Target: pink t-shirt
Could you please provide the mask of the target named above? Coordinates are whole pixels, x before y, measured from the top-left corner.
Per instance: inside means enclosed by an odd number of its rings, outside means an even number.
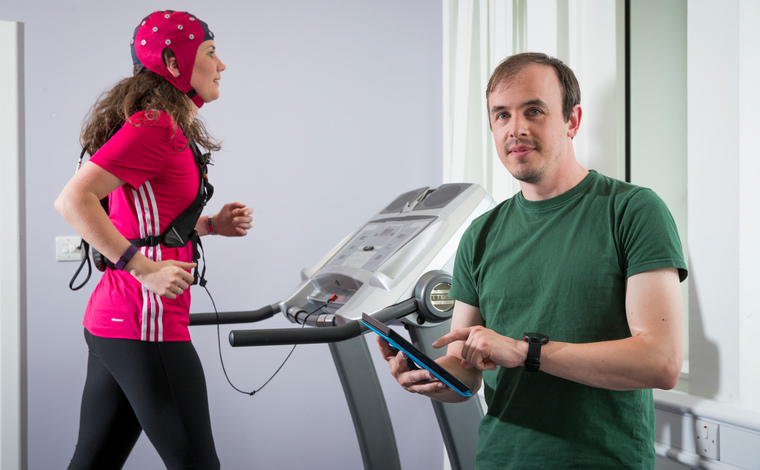
[[[192,203],[198,191],[199,172],[184,134],[164,112],[156,119],[151,119],[143,111],[133,115],[127,123],[88,161],[127,182],[109,195],[109,218],[122,235],[131,240],[159,234]],[[189,341],[188,318],[191,297],[189,289],[175,299],[163,298],[149,291],[126,271],[107,269],[92,294],[84,316],[84,325],[90,333],[97,336],[148,341]],[[177,260],[190,262],[192,258],[192,243],[180,248],[154,247],[143,247],[139,250],[152,261]]]

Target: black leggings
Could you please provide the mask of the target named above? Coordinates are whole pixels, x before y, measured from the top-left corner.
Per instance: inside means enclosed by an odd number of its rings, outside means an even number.
[[[219,469],[220,465],[215,449],[211,428],[205,379],[201,363],[191,342],[148,342],[97,337],[84,330],[89,350],[87,374],[82,400],[78,442],[69,469],[121,469],[143,429],[168,469]]]

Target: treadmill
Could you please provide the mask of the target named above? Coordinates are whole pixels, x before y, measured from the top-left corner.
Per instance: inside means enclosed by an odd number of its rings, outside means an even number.
[[[440,357],[445,351],[432,348],[431,343],[448,332],[454,303],[448,296],[456,251],[462,235],[472,220],[495,206],[494,200],[480,185],[467,183],[450,183],[435,188],[421,187],[400,195],[337,245],[314,266],[301,272],[301,281],[284,300],[254,311],[190,314],[190,325],[231,324],[257,322],[281,313],[300,327],[271,329],[243,329],[230,331],[229,340],[232,347],[328,343],[340,379],[353,421],[365,469],[389,470],[401,468],[395,437],[383,394],[364,334],[369,330],[362,323],[362,314],[367,313],[383,323],[398,324],[407,330],[414,346],[432,358]],[[477,396],[463,403],[449,404],[431,400],[453,470],[463,470],[474,467],[478,425],[483,413]]]

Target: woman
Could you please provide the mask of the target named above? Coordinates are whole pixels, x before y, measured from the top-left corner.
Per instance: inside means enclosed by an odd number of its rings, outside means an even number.
[[[193,242],[185,243],[192,233],[180,233],[181,247],[158,238],[190,205],[199,210],[204,204],[203,189],[208,189],[195,143],[209,150],[219,150],[219,144],[210,137],[202,123],[195,118],[200,106],[219,98],[219,78],[225,67],[216,54],[214,37],[205,23],[185,12],[159,11],[147,16],[135,30],[132,45],[134,74],[101,96],[88,117],[82,131],[83,147],[93,156],[67,184],[54,205],[66,221],[111,263],[91,295],[84,317],[85,335],[89,350],[87,376],[83,394],[78,443],[69,468],[121,468],[143,429],[168,468],[220,468],[212,436],[204,374],[188,332],[190,298],[189,287],[194,281]],[[191,217],[189,232],[194,228],[198,235],[244,236],[251,227],[252,210],[239,202],[225,205],[216,216]],[[101,208],[100,200],[108,196],[109,214]]]

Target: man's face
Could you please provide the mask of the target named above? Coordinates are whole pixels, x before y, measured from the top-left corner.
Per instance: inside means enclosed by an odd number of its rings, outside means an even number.
[[[535,64],[527,66],[512,79],[499,85],[490,95],[488,101],[490,121],[499,157],[501,161],[511,174],[520,181],[531,184],[538,184],[559,167],[562,157],[566,156],[570,138],[576,134],[580,116],[580,108],[577,107],[569,121],[565,121],[562,111],[562,91],[556,73],[552,67]]]

